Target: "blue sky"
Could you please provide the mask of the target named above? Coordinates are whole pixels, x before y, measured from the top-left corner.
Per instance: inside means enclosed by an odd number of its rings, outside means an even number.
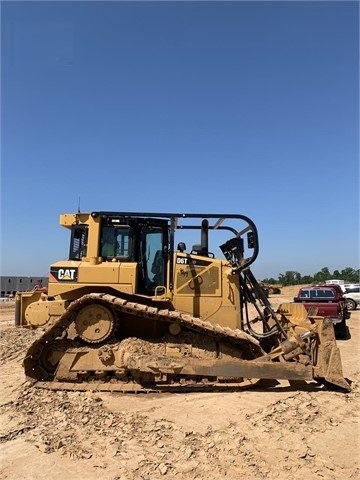
[[[70,2],[1,2],[2,41],[1,98],[2,127],[1,156],[1,183],[2,275],[47,275],[49,263],[67,257],[69,233],[58,225],[59,214],[77,211],[80,196],[82,210],[240,213],[251,217],[259,229],[260,253],[253,270],[257,278],[276,277],[289,269],[310,275],[327,266],[331,270],[359,266],[359,3],[354,1],[274,2]]]

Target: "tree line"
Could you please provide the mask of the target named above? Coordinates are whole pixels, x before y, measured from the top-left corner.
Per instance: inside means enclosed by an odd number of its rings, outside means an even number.
[[[303,284],[318,284],[325,283],[326,280],[335,279],[344,280],[345,283],[360,283],[360,269],[356,270],[352,268],[347,267],[340,271],[335,269],[332,274],[328,267],[324,267],[318,272],[313,275],[302,275],[298,272],[294,271],[287,271],[283,274],[279,274],[278,279],[270,278],[263,279],[263,283],[278,284],[284,286]]]

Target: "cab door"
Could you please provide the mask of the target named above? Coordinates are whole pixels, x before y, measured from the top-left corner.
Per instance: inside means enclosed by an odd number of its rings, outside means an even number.
[[[167,271],[166,267],[167,263],[168,247],[168,225],[167,221],[155,219],[151,219],[138,225],[140,240],[138,247],[139,255],[139,275],[138,280],[139,292],[149,295],[154,295],[156,287],[161,286],[166,286],[167,278]]]

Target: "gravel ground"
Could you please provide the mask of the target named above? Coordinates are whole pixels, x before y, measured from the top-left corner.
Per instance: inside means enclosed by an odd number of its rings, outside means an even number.
[[[192,480],[225,479],[329,479],[360,479],[359,456],[359,340],[360,310],[353,312],[349,323],[352,339],[338,342],[341,352],[345,377],[352,381],[352,391],[348,393],[327,390],[311,384],[303,384],[300,388],[285,381],[272,386],[260,386],[243,392],[174,394],[133,394],[51,391],[32,388],[24,376],[21,364],[26,349],[40,332],[13,327],[14,310],[7,305],[0,310],[0,364],[2,383],[0,402],[1,478],[10,480],[29,479],[45,480],[50,476],[55,479],[143,480],[162,478]],[[292,298],[292,290],[283,289],[282,294],[270,297],[274,305]]]

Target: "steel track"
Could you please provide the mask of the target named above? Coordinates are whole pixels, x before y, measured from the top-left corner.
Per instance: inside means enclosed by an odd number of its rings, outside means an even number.
[[[95,380],[76,382],[59,382],[53,380],[53,373],[46,368],[45,351],[55,345],[58,340],[62,338],[80,310],[85,306],[96,303],[107,307],[119,314],[129,314],[139,317],[146,318],[169,324],[177,323],[184,329],[199,333],[218,342],[225,342],[245,348],[255,358],[260,356],[264,353],[261,348],[258,341],[249,335],[242,331],[220,326],[215,326],[208,322],[187,314],[128,301],[108,294],[91,293],[72,302],[66,311],[46,330],[42,336],[31,345],[24,360],[25,373],[35,386],[42,388],[80,391],[137,392],[148,393],[166,391],[208,391],[247,388],[253,385],[256,381],[246,379],[242,382],[226,383],[212,382],[204,383],[200,381],[195,384],[191,382],[183,384],[165,384],[148,386],[135,382],[125,382],[114,377],[108,382]]]

